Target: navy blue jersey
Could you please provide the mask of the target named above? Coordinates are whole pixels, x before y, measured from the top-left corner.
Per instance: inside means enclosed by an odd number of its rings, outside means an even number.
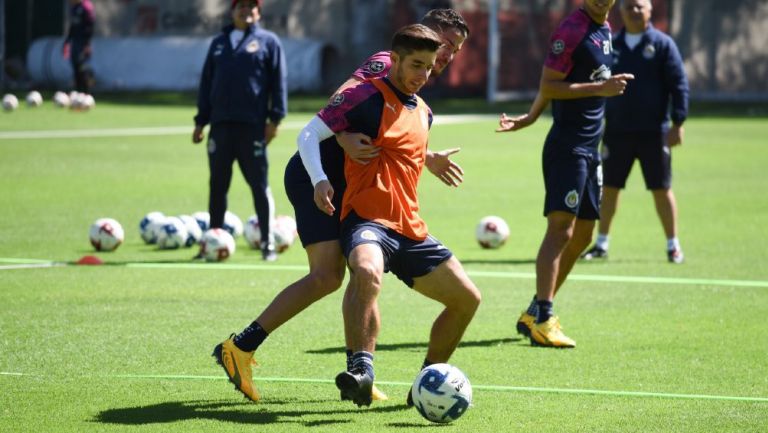
[[[83,0],[82,2],[72,5],[70,9],[70,13],[69,17],[70,21],[69,29],[66,41],[75,44],[87,44],[93,36],[94,28],[94,11],[93,6],[90,0]]]
[[[276,124],[285,117],[287,109],[287,74],[282,46],[276,35],[255,24],[248,28],[239,44],[233,48],[230,39],[230,34],[234,27],[230,25],[212,40],[203,68],[198,95],[198,112],[194,119],[197,126],[224,121],[250,123],[263,131],[267,119]]]
[[[626,43],[626,31],[622,30],[614,40],[613,73],[632,73],[636,77],[627,87],[624,94],[609,99],[606,108],[606,132],[650,132],[668,129],[670,117],[670,101],[672,121],[681,125],[687,117],[689,88],[682,60],[676,45],[669,36],[649,25],[642,37],[640,43],[631,50]]]
[[[551,37],[551,47],[545,63],[546,67],[566,74],[565,81],[575,83],[600,82],[611,77],[612,54],[611,31],[608,23],[600,24],[593,21],[583,9],[578,9],[563,20]],[[566,149],[579,153],[592,153],[596,151],[601,133],[606,97],[587,97],[582,98],[552,101],[552,113],[554,121],[546,144],[554,149]]]

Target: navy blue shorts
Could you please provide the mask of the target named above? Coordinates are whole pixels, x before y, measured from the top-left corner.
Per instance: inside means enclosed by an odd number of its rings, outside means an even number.
[[[650,190],[663,189],[670,189],[672,177],[671,170],[671,152],[666,140],[666,131],[655,131],[657,132],[621,133],[606,133],[603,139],[602,157],[603,163],[604,185],[621,189],[625,188],[627,179],[630,173],[635,160],[639,160],[646,188]]]
[[[332,202],[336,209],[334,215],[330,216],[318,209],[314,201],[314,188],[297,152],[289,161],[286,167],[284,178],[284,182],[286,193],[294,209],[298,233],[303,247],[320,242],[340,239],[340,226],[339,215],[341,211],[341,204],[346,184],[342,179],[329,179],[334,190],[334,196]]]
[[[546,216],[553,211],[562,211],[574,214],[580,219],[591,220],[599,219],[602,179],[599,157],[595,155],[582,155],[569,152],[545,152],[543,158],[543,170],[546,193],[545,200],[544,215]]]
[[[344,255],[348,259],[352,250],[360,244],[375,244],[383,251],[385,272],[391,272],[407,285],[412,288],[414,284],[414,278],[426,275],[452,256],[452,252],[431,236],[422,241],[417,241],[406,237],[378,223],[363,219],[352,211],[342,222],[342,231],[341,242]]]

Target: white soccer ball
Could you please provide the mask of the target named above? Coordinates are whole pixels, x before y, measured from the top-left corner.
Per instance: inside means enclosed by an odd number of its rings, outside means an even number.
[[[202,236],[203,232],[196,219],[191,216],[187,215],[180,215],[178,218],[183,222],[187,231],[187,238],[185,244],[186,247],[189,247],[199,242]]]
[[[259,249],[261,241],[261,233],[258,218],[256,215],[251,215],[247,220],[244,227],[244,237],[249,246],[254,249]]]
[[[218,228],[213,228],[204,233],[200,242],[201,248],[200,252],[206,261],[213,262],[224,261],[235,253],[235,242],[233,237],[226,230]]]
[[[43,102],[43,98],[39,91],[35,91],[34,90],[29,92],[26,96],[26,102],[28,107],[37,107],[41,106]]]
[[[90,227],[89,232],[90,244],[98,251],[113,251],[124,241],[124,230],[118,221],[110,218],[99,218]]]
[[[497,216],[487,216],[482,218],[476,227],[476,240],[482,248],[491,249],[499,248],[505,243],[509,236],[510,232],[508,225],[503,219]]]
[[[159,249],[176,249],[186,245],[188,235],[185,223],[177,217],[166,217],[163,224],[159,228],[157,235],[157,244]]]
[[[226,211],[224,219],[223,228],[231,234],[235,238],[243,235],[244,229],[243,223],[239,217],[235,214],[229,211]]]
[[[273,232],[275,239],[275,245],[277,252],[281,253],[288,249],[294,242],[297,236],[297,225],[293,217],[284,215],[277,216],[273,225]]]
[[[89,110],[94,108],[96,104],[95,100],[93,96],[89,94],[84,94],[82,97],[82,103],[83,107],[85,110]]]
[[[3,96],[2,103],[3,109],[6,111],[13,111],[17,108],[19,103],[17,98],[15,95],[11,94],[7,94]]]
[[[415,407],[424,418],[434,423],[448,423],[456,420],[462,416],[470,406],[472,401],[472,390],[470,382],[461,370],[449,364],[434,364],[424,368],[417,376],[411,388],[411,394]]]
[[[208,212],[204,211],[199,211],[192,214],[192,218],[194,218],[203,233],[210,228],[210,216]]]
[[[64,108],[69,107],[70,103],[70,99],[68,95],[66,93],[59,91],[58,91],[54,94],[53,99],[54,105],[58,107]]]
[[[161,212],[156,211],[146,214],[139,223],[140,234],[145,243],[150,244],[156,244],[158,233],[160,228],[164,223],[166,216]]]

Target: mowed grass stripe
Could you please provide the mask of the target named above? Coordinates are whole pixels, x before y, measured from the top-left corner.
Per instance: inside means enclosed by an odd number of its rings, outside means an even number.
[[[571,274],[568,279],[580,281],[652,284],[665,284],[719,286],[768,288],[768,281],[749,280],[713,279],[662,277],[650,277],[582,274]],[[108,266],[124,266],[132,268],[187,269],[245,270],[294,271],[306,271],[308,266],[300,265],[274,265],[211,263],[159,263],[137,262],[104,262]],[[40,268],[69,265],[74,265],[74,262],[57,262],[34,259],[10,258],[0,258],[0,263],[7,263],[7,265],[0,265],[0,270],[24,269],[29,268]],[[466,267],[467,272],[470,276],[490,278],[535,279],[535,272],[479,271]]]
[[[693,394],[609,390],[560,388],[525,387],[497,385],[472,385],[473,390],[479,390],[499,392],[522,392],[591,395],[600,395],[620,397],[635,397],[704,400],[719,400],[768,403],[768,397],[725,396],[721,395]],[[229,380],[225,377],[221,376],[195,375],[124,374],[106,375],[106,377],[118,379],[198,380]],[[277,377],[258,377],[259,382],[294,383],[335,384],[334,380],[328,379]],[[410,387],[412,383],[393,381],[377,381],[377,384],[384,386],[393,386]],[[40,375],[12,372],[0,372],[0,376],[25,377],[40,377]]]

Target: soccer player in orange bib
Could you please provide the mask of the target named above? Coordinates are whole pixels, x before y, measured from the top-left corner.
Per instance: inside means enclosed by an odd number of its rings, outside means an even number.
[[[434,322],[424,365],[448,361],[480,303],[481,294],[451,252],[428,233],[427,226],[418,213],[417,185],[424,166],[432,114],[428,106],[416,94],[427,81],[436,60],[436,53],[442,42],[436,33],[423,25],[415,24],[401,29],[393,36],[391,50],[392,67],[387,77],[368,81],[337,94],[300,133],[298,143],[303,163],[313,181],[317,207],[327,213],[341,212],[341,242],[352,280],[343,309],[347,339],[353,352],[351,370],[340,373],[335,379],[343,399],[350,399],[359,406],[370,405],[374,377],[373,358],[380,325],[375,302],[381,290],[383,273],[390,271],[414,290],[443,304],[445,308]],[[319,150],[319,142],[341,131],[362,133],[372,138],[372,144],[380,148],[377,156],[363,164],[347,156],[345,160],[345,176],[347,185],[339,211],[333,204],[334,190],[323,171]]]

